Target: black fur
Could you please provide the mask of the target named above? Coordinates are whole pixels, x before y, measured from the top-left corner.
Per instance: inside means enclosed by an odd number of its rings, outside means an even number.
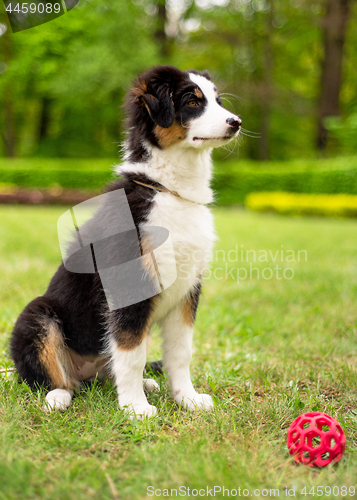
[[[59,323],[58,318],[52,306],[52,301],[48,300],[43,297],[38,297],[27,305],[15,324],[11,341],[11,354],[21,379],[25,380],[31,387],[38,386],[42,386],[46,387],[50,386],[50,382],[38,358],[38,351],[43,341],[45,342],[43,329],[39,323],[39,318],[47,317],[52,318]]]
[[[188,70],[188,73],[191,73],[205,77],[207,80],[211,81],[211,78],[209,72],[206,70],[205,70],[202,72],[198,71],[194,69],[190,69],[192,70]]]
[[[66,346],[81,355],[99,355],[105,347],[107,329],[111,329],[119,346],[130,348],[141,340],[142,334],[148,323],[156,297],[151,298],[116,311],[109,312],[98,272],[83,274],[70,272],[61,264],[51,281],[45,294],[32,301],[20,315],[14,327],[11,342],[11,354],[20,377],[31,386],[40,385],[50,386],[50,380],[39,359],[39,353],[46,342],[46,330],[43,325],[48,321],[53,322],[62,336]],[[205,97],[200,95],[197,86],[190,80],[188,72],[183,72],[170,66],[159,66],[147,72],[135,82],[127,101],[129,135],[128,139],[131,161],[144,161],[148,154],[143,144],[143,139],[160,148],[154,127],[168,128],[174,123],[181,125],[203,113],[206,103]],[[136,228],[146,220],[154,202],[156,191],[152,188],[136,184],[134,179],[157,188],[164,187],[141,174],[123,173],[123,180],[116,180],[106,187],[106,193],[124,188]],[[132,246],[126,249],[114,238],[108,238],[105,246],[107,262],[117,259],[132,259]],[[105,209],[99,209],[93,222],[110,225],[112,221],[107,219]],[[196,313],[200,287],[196,288],[191,298],[193,320]],[[92,221],[83,227],[89,230],[93,227]],[[191,107],[187,104],[194,99],[197,104]],[[119,245],[121,254],[115,254]],[[89,256],[94,252],[91,245]],[[202,76],[210,78],[206,72]]]
[[[163,361],[161,360],[153,362],[147,363],[146,362],[145,371],[146,373],[150,375],[152,374],[153,375],[158,376],[163,375]]]
[[[196,316],[197,310],[200,296],[202,292],[201,287],[201,283],[198,283],[194,289],[190,292],[191,306],[192,320],[194,323]]]
[[[200,105],[190,109],[186,107],[187,102],[193,95],[194,90],[198,88],[190,79],[188,71],[181,71],[171,66],[158,66],[141,75],[133,84],[132,89],[128,93],[126,107],[129,118],[127,123],[129,131],[128,140],[128,147],[131,152],[129,159],[134,162],[139,162],[148,160],[148,154],[143,144],[143,138],[155,146],[161,148],[154,131],[155,124],[166,129],[175,122],[184,126],[187,121],[203,113],[206,102],[205,98],[200,99],[196,98]],[[189,71],[196,74],[200,74],[209,80],[209,76],[206,71],[202,73],[195,71]]]
[[[98,273],[85,274],[73,273],[69,271],[61,264],[51,281],[45,294],[32,301],[24,310],[19,317],[14,327],[11,340],[11,354],[20,377],[27,382],[30,386],[41,385],[49,386],[49,380],[38,358],[38,353],[44,341],[42,323],[44,318],[53,319],[60,327],[67,347],[82,355],[97,355],[105,348],[105,335],[108,321],[118,324],[118,333],[124,328],[130,337],[134,337],[130,340],[135,343],[135,337],[139,336],[152,310],[152,299],[148,299],[120,310],[120,319],[117,311],[108,312],[106,300]],[[107,187],[106,192],[124,188],[134,221],[136,226],[145,221],[153,202],[156,192],[152,189],[133,183],[133,176],[124,174],[124,179],[115,181]],[[120,346],[121,341],[128,342],[128,338],[122,339],[119,333],[115,336]],[[141,182],[152,184],[152,180],[140,175]],[[108,254],[115,253],[115,249],[108,247]]]

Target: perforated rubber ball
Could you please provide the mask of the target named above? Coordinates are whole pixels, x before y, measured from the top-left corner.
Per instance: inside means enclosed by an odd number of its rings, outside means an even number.
[[[341,459],[345,450],[346,438],[341,426],[335,419],[325,413],[317,412],[310,412],[301,415],[295,419],[288,429],[287,438],[287,446],[291,455],[293,455],[296,463],[302,463],[309,466],[324,467],[332,462],[335,463]]]

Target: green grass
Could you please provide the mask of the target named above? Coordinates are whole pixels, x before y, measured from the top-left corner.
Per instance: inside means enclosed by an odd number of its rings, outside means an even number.
[[[42,409],[45,394],[33,393],[13,375],[0,375],[0,499],[147,499],[147,487],[151,485],[162,490],[181,487],[200,488],[216,486],[247,489],[280,489],[280,497],[285,497],[285,487],[295,488],[295,498],[312,498],[298,493],[307,485],[307,492],[318,486],[356,486],[357,446],[357,284],[357,223],[353,220],[281,217],[268,214],[257,214],[234,208],[214,210],[219,238],[217,249],[225,250],[215,255],[212,269],[217,276],[206,277],[197,319],[192,374],[196,388],[214,395],[217,410],[209,414],[183,412],[174,405],[168,391],[165,377],[157,379],[161,387],[160,394],[149,395],[149,401],[158,407],[159,418],[144,422],[131,421],[118,410],[115,392],[111,382],[86,388],[77,396],[67,413],[46,414]],[[60,259],[55,222],[64,209],[54,207],[0,207],[0,266],[1,280],[0,353],[2,366],[9,365],[8,342],[13,324],[26,303],[44,291]],[[300,414],[312,410],[325,411],[339,420],[347,435],[347,450],[340,464],[319,471],[293,464],[285,446],[287,426]],[[160,358],[160,339],[156,330],[152,337],[149,358]],[[279,266],[278,276],[295,274],[292,279],[262,279],[262,273],[269,278],[269,267],[276,276],[275,266]],[[250,250],[247,261],[235,261],[241,250]],[[289,262],[293,249],[296,260],[300,249],[300,262]],[[248,276],[237,283],[237,267],[242,278],[247,271]],[[254,267],[253,278],[249,279],[250,263]],[[262,262],[253,262],[254,250]],[[218,492],[215,498],[224,498]]]

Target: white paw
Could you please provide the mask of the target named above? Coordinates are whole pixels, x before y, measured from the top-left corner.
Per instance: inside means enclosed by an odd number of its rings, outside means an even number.
[[[72,393],[66,390],[62,389],[56,389],[51,391],[46,395],[46,399],[45,410],[48,411],[57,410],[64,411],[70,406],[72,398]]]
[[[156,415],[157,411],[157,409],[155,406],[147,404],[133,404],[133,403],[128,405],[122,406],[121,407],[125,412],[129,414],[131,419],[133,419],[136,415],[136,419],[141,420],[146,417],[150,418]]]
[[[160,388],[160,387],[157,382],[153,379],[143,379],[143,384],[144,390],[150,393],[151,392],[159,392]]]
[[[197,410],[197,409],[201,410],[210,411],[214,409],[214,405],[213,400],[211,396],[207,394],[200,394],[196,393],[189,397],[185,396],[180,400],[175,400],[178,404],[182,403],[185,408],[189,410]]]

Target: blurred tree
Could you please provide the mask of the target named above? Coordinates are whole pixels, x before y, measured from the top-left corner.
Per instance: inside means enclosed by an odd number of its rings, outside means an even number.
[[[4,116],[1,125],[1,136],[5,146],[6,156],[14,157],[16,153],[16,137],[14,119],[13,94],[10,82],[3,86],[3,100]],[[2,73],[7,69],[10,63],[12,55],[12,48],[10,32],[10,27],[8,19],[4,9],[0,7],[0,37],[2,37],[2,56],[1,54],[3,69]]]
[[[240,153],[257,159],[282,158],[300,151],[303,143],[311,150],[311,131],[299,124],[305,119],[305,112],[312,97],[310,90],[316,88],[314,66],[311,58],[314,54],[314,45],[318,30],[313,27],[306,37],[306,27],[312,16],[311,9],[285,0],[197,0],[189,9],[182,19],[180,32],[177,38],[178,43],[176,57],[179,64],[200,69],[209,68],[224,90],[235,111],[243,117],[243,123],[246,128],[260,134],[260,139],[240,142]],[[293,150],[288,153],[298,128],[301,128],[300,145],[293,145]],[[292,115],[296,118],[297,126],[292,123]]]
[[[155,32],[155,16],[150,15],[139,5],[123,0],[97,0],[93,2],[82,0],[78,6],[67,14],[46,24],[8,36],[12,45],[11,57],[0,79],[0,108],[6,104],[6,89],[10,84],[15,105],[14,113],[15,129],[19,130],[18,154],[27,156],[33,154],[48,156],[115,156],[118,142],[120,138],[122,113],[120,109],[123,99],[124,89],[130,85],[130,80],[147,67],[158,62],[158,48],[153,36]],[[0,38],[0,62],[5,63],[6,40],[4,36]],[[6,145],[5,155],[10,153]],[[7,137],[10,129],[6,124]]]
[[[166,0],[157,0],[156,8],[157,12],[157,16],[155,36],[159,43],[161,56],[166,59],[169,54],[169,41],[166,33],[166,29],[168,20],[167,11]]]
[[[190,4],[182,18],[177,39],[176,61],[181,65],[210,69],[229,93],[241,97],[235,102],[234,110],[242,115],[244,127],[259,133],[261,138],[257,141],[247,140],[239,146],[240,154],[259,159],[281,159],[289,157],[314,154],[316,110],[320,92],[320,62],[323,52],[321,36],[324,14],[323,5],[326,0],[234,0],[196,0],[194,4]],[[354,80],[355,66],[351,63],[344,79],[345,85]],[[349,36],[351,58],[356,55],[357,39]],[[350,106],[352,89],[350,83],[350,95],[345,94],[344,107]],[[355,18],[348,31],[352,33],[356,25]]]
[[[350,15],[350,10],[351,0],[325,0],[325,14],[322,20],[322,24],[324,44],[324,55],[322,63],[321,80],[321,87],[318,114],[318,123],[317,146],[320,150],[325,150],[327,143],[327,136],[328,132],[324,123],[325,118],[331,116],[338,116],[340,113],[340,93],[342,81],[342,66],[344,50],[344,45],[347,27],[347,23]]]
[[[258,144],[258,156],[260,160],[268,160],[270,157],[270,133],[271,117],[273,105],[273,66],[274,62],[273,47],[273,42],[272,38],[274,29],[273,25],[274,17],[274,4],[273,0],[269,0],[269,9],[265,21],[264,45],[263,52],[261,87],[261,108],[259,112],[260,116],[260,140]]]
[[[340,108],[343,116],[352,116],[357,110],[357,2],[349,0],[236,0],[80,0],[79,5],[64,16],[35,28],[14,34],[2,29],[4,17],[0,23],[0,155],[41,156],[115,156],[122,131],[122,104],[125,90],[136,75],[153,64],[170,63],[184,69],[208,69],[222,91],[228,107],[243,117],[243,127],[260,135],[260,139],[243,138],[238,141],[235,153],[255,159],[283,159],[298,156],[313,156],[316,152],[316,115],[327,116],[320,112],[322,89],[330,78],[321,73],[320,61],[326,59],[322,34],[325,24],[327,2],[350,5],[349,23],[343,23],[346,38],[344,71],[340,77]],[[336,140],[329,142],[329,153],[343,153],[347,147],[335,133]],[[216,156],[225,157],[231,152],[223,149],[215,151]],[[331,92],[325,90],[327,107]]]

